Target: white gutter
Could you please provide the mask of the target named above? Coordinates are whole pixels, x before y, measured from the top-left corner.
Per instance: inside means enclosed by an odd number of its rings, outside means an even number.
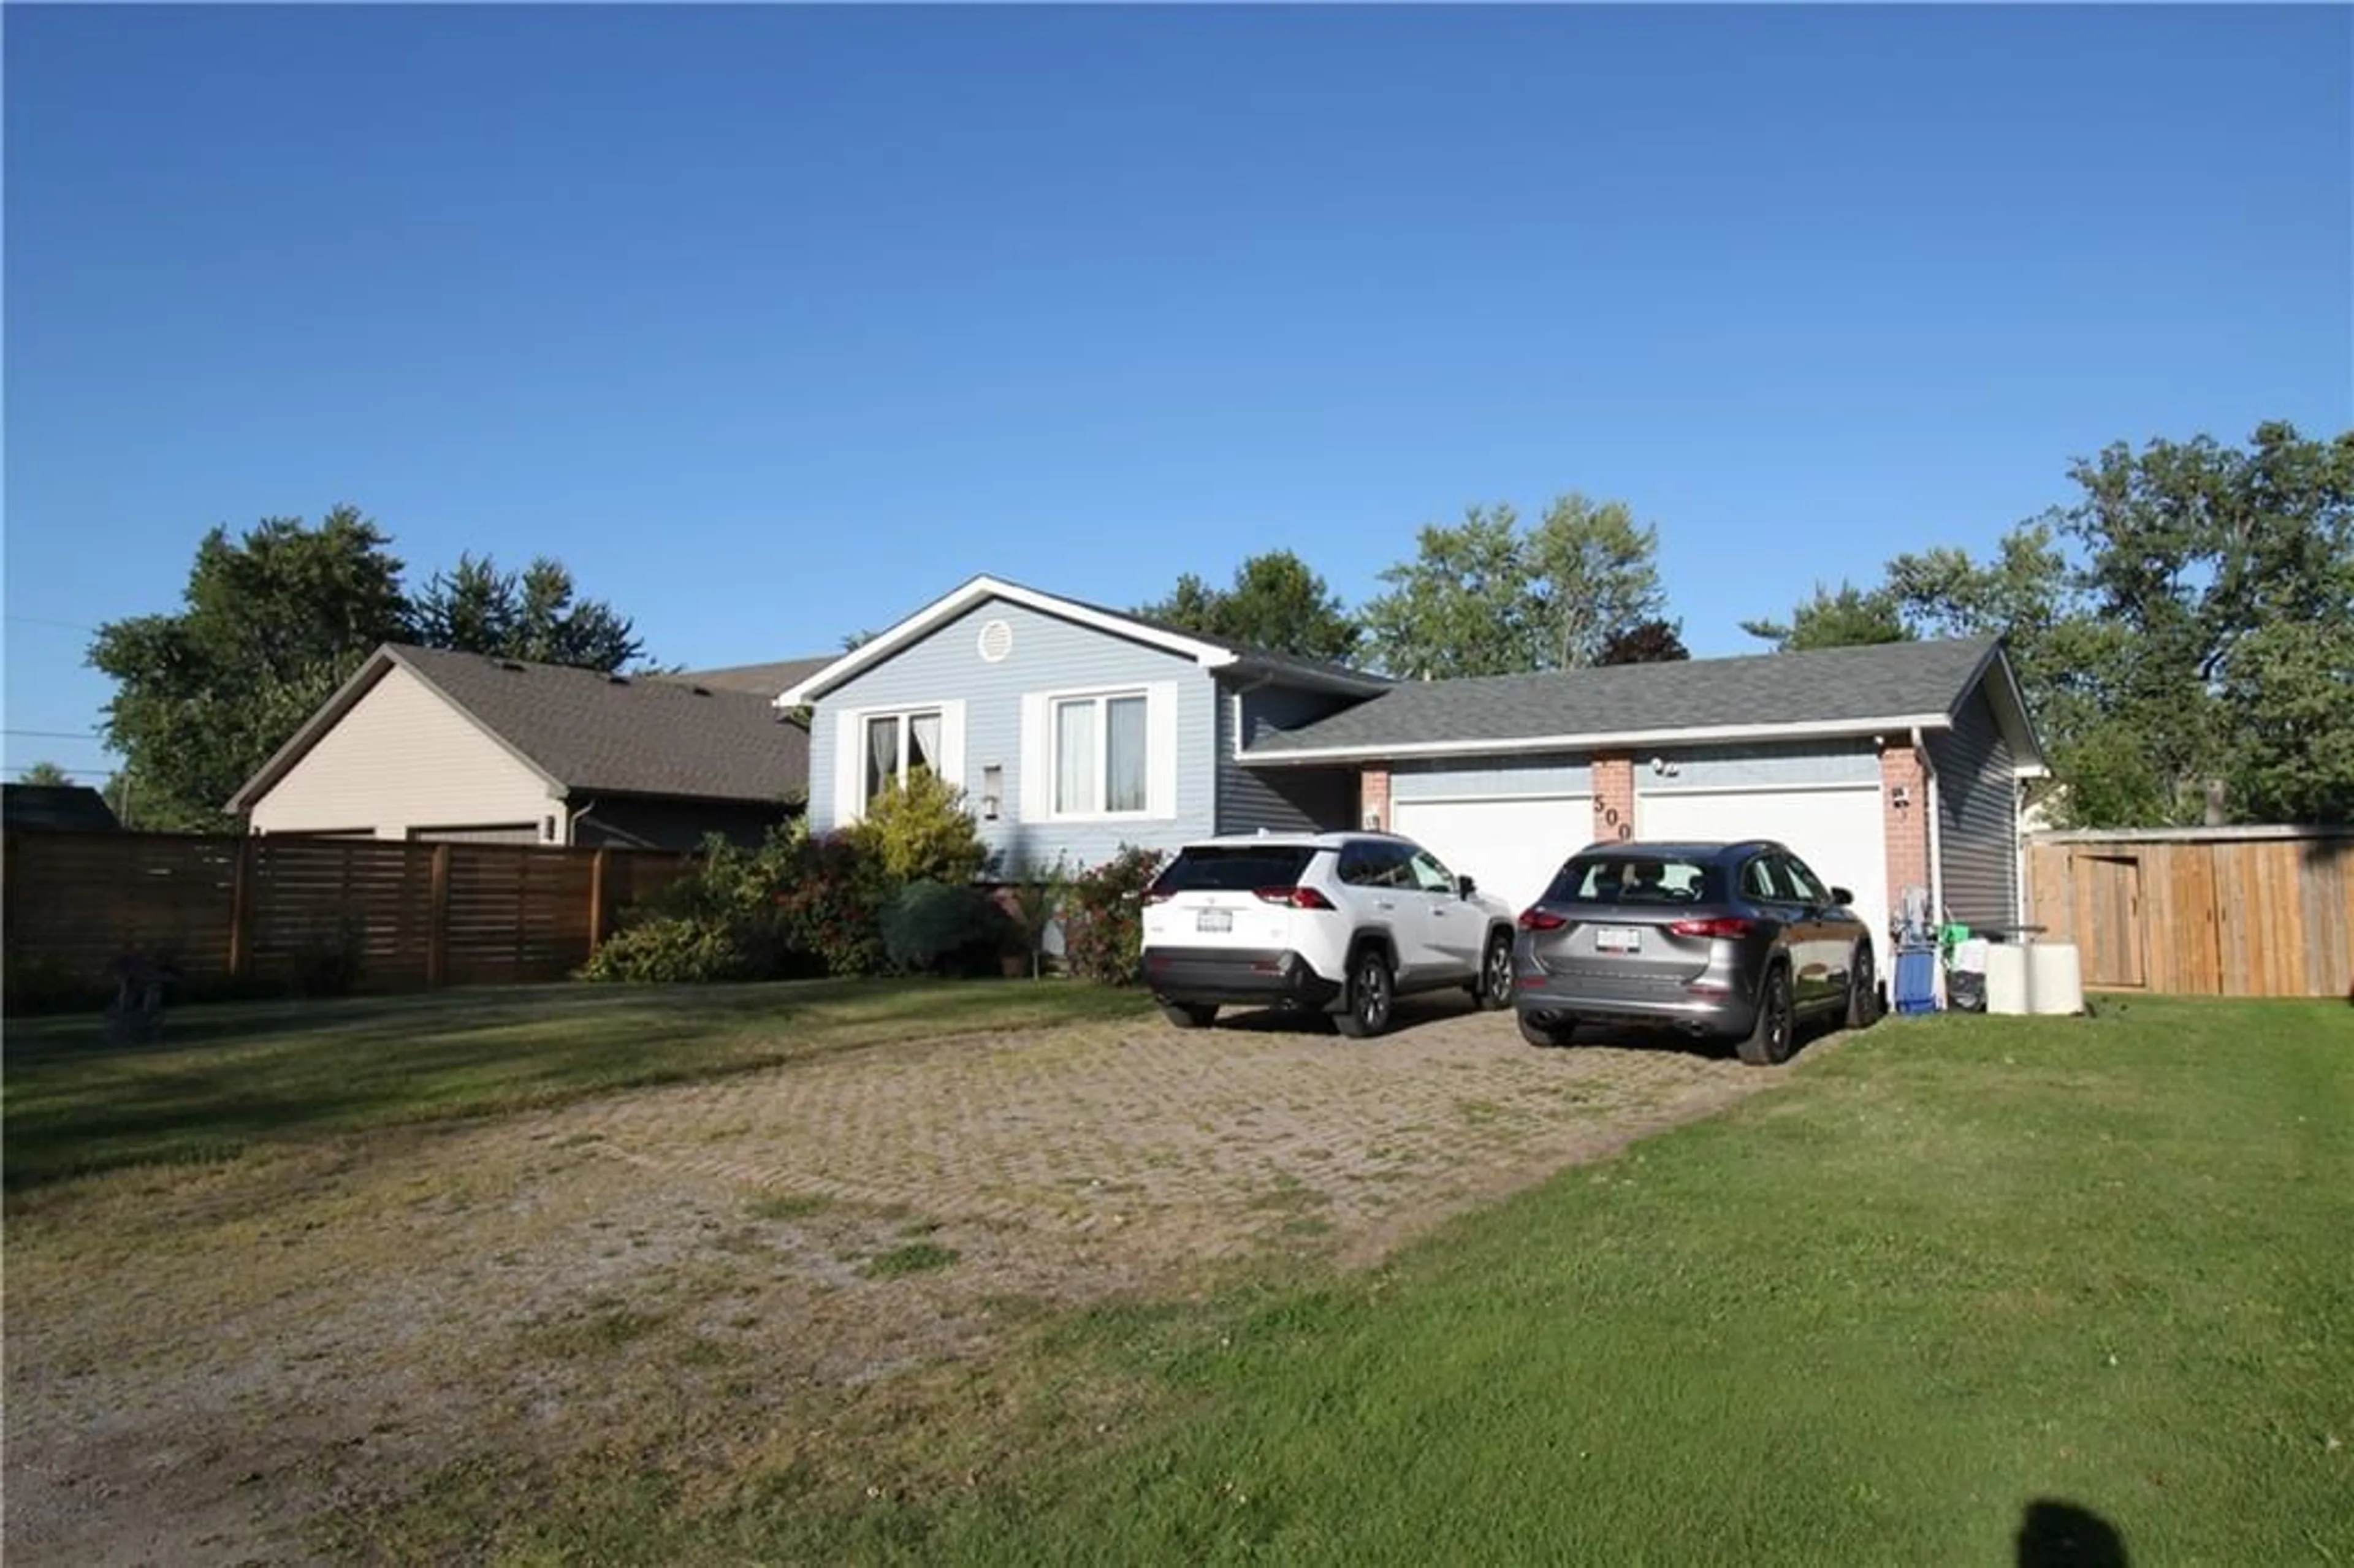
[[[1244,755],[1243,761],[1267,766],[1324,762],[1517,754],[1541,750],[1575,751],[1689,745],[1724,741],[1856,737],[1910,727],[1916,738],[1924,729],[1950,728],[1950,715],[1936,714],[1871,719],[1851,719],[1768,725],[1744,724],[1691,728],[1517,736],[1473,740],[1373,744],[1290,749]]]

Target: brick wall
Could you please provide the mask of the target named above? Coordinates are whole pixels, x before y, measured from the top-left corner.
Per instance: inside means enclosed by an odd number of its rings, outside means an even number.
[[[1635,837],[1635,806],[1633,758],[1626,755],[1597,756],[1591,764],[1594,821],[1592,837],[1597,841],[1621,840]]]
[[[1359,825],[1386,830],[1391,826],[1391,774],[1385,768],[1366,768],[1361,771],[1361,799]]]
[[[1918,756],[1909,744],[1898,743],[1885,746],[1880,754],[1882,803],[1889,906],[1892,917],[1901,910],[1904,889],[1909,886],[1931,887],[1927,818],[1929,804],[1925,773]],[[1910,803],[1901,807],[1894,803],[1900,787]]]

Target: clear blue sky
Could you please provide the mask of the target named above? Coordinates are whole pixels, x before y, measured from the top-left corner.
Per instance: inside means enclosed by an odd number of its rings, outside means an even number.
[[[1159,596],[1183,569],[1221,579],[1251,551],[1296,548],[1353,603],[1429,523],[1484,499],[1535,509],[1561,490],[1625,499],[1660,529],[1663,574],[1696,653],[1743,650],[1737,624],[1910,547],[1985,544],[2068,493],[2066,464],[2114,440],[2245,435],[2266,417],[2334,432],[2354,420],[2354,23],[2348,8],[669,9],[11,6],[5,16],[7,726],[86,732],[109,693],[70,627],[173,606],[201,531],[355,503],[392,532],[417,577],[471,546],[511,564],[547,551],[637,620],[655,657],[703,665],[826,652],[983,570],[1115,605]],[[97,746],[10,735],[5,762],[98,766]]]

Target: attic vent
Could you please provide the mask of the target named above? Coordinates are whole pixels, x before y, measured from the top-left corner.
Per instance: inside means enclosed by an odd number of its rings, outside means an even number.
[[[981,627],[978,640],[978,651],[981,661],[991,663],[1002,662],[1012,652],[1013,634],[1010,624],[1002,619],[992,619]]]

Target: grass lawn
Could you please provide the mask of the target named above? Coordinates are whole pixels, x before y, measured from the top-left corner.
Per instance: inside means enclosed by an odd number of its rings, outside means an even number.
[[[528,1513],[477,1470],[455,1470],[375,1541],[419,1526],[514,1561],[1829,1563],[2354,1563],[2354,1010],[2345,1005],[2133,1001],[2085,1020],[1955,1018],[1894,1022],[1800,1065],[1785,1087],[1453,1224],[1370,1274],[1267,1278],[1201,1302],[1138,1305],[1046,1321],[1002,1368],[962,1372],[843,1442],[834,1464],[699,1478],[688,1461],[644,1450],[554,1478]],[[2124,1557],[2014,1557],[2016,1531],[2039,1499],[2087,1510],[2122,1537]]]
[[[1065,982],[868,980],[688,988],[584,986],[467,990],[392,998],[196,1006],[174,1012],[161,1046],[106,1048],[95,1016],[10,1020],[5,1031],[5,1183],[13,1190],[121,1166],[234,1159],[248,1144],[395,1123],[493,1114],[600,1092],[747,1070],[898,1040],[1038,1026],[1087,1018],[1144,1015],[1142,998],[1101,988]]]

